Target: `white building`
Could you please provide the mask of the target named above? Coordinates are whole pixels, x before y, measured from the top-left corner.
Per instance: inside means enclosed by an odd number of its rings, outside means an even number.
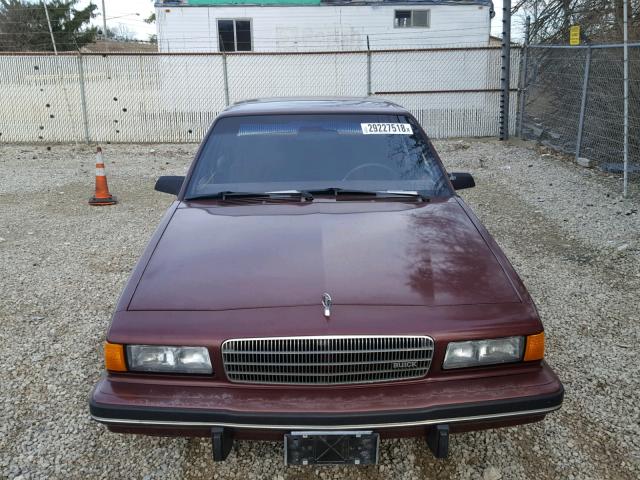
[[[492,0],[366,0],[362,1],[330,0],[180,0],[156,3],[159,52],[183,52],[254,51],[258,52],[333,51],[365,50],[368,42],[372,50],[391,49],[440,48],[458,46],[488,46],[490,39],[490,22],[493,15]]]

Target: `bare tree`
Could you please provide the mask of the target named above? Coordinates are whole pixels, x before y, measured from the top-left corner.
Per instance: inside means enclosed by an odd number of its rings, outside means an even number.
[[[118,23],[116,27],[111,29],[111,36],[117,40],[124,41],[133,41],[135,38],[135,33],[133,29],[127,25],[123,23]]]
[[[580,25],[584,41],[591,42],[620,42],[622,38],[623,12],[623,0],[521,0],[513,7],[513,12],[531,16],[531,37],[537,42],[551,42],[566,43],[570,25]],[[640,0],[629,0],[628,19],[630,40],[640,40]]]

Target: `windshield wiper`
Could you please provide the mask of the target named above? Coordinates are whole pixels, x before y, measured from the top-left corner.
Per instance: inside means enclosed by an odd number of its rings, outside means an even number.
[[[347,189],[331,187],[330,188],[309,190],[309,193],[313,195],[332,195],[336,197],[352,195],[355,196],[372,196],[376,198],[398,198],[405,197],[414,198],[424,202],[429,201],[429,197],[424,191],[406,190],[369,190]]]
[[[391,198],[411,198],[420,201],[428,202],[430,199],[425,191],[405,190],[369,190],[347,189],[336,187],[308,190],[288,190],[257,192],[227,191],[217,192],[208,194],[194,195],[184,199],[188,201],[206,199],[217,199],[222,200],[244,198],[253,198],[257,199],[262,198],[268,199],[297,198],[303,199],[306,201],[314,201],[314,195],[330,195],[335,197],[356,196],[374,197],[378,199]]]
[[[235,198],[267,198],[272,199],[297,197],[309,201],[313,201],[313,195],[306,191],[294,190],[284,190],[280,191],[254,192],[225,191],[207,194],[195,195],[185,198],[185,200],[216,199],[225,200]]]

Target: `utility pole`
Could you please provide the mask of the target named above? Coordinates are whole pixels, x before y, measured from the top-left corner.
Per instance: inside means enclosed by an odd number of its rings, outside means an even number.
[[[623,196],[626,198],[628,194],[628,155],[629,133],[628,105],[629,93],[629,67],[628,44],[628,0],[623,0],[623,54],[624,58],[623,62],[624,70],[624,92],[623,96],[624,108],[624,148],[623,160],[624,164],[623,183]]]
[[[107,30],[106,17],[105,2],[106,1],[102,0],[102,6],[103,26],[103,34],[106,39],[107,36]]]
[[[501,55],[502,59],[501,76],[500,113],[500,132],[499,139],[504,141],[509,139],[509,106],[510,84],[510,49],[511,39],[510,35],[511,17],[511,0],[503,0],[502,35]]]
[[[57,49],[54,37],[51,23],[47,6],[46,0],[43,0],[43,4],[45,12],[49,30],[53,47],[55,56],[56,55],[58,55]]]

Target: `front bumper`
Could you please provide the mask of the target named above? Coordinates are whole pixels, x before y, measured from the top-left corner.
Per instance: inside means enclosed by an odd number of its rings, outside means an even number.
[[[253,385],[192,383],[185,385],[179,382],[163,383],[160,379],[120,376],[104,376],[96,386],[90,398],[90,411],[93,419],[119,431],[173,435],[198,434],[208,435],[213,426],[247,433],[282,432],[297,430],[382,430],[392,437],[394,432],[409,429],[422,430],[431,425],[461,425],[464,430],[522,423],[538,420],[560,407],[563,399],[563,386],[551,369],[543,362],[540,366],[516,367],[508,374],[451,380],[419,381],[409,383],[332,388],[262,387]]]

